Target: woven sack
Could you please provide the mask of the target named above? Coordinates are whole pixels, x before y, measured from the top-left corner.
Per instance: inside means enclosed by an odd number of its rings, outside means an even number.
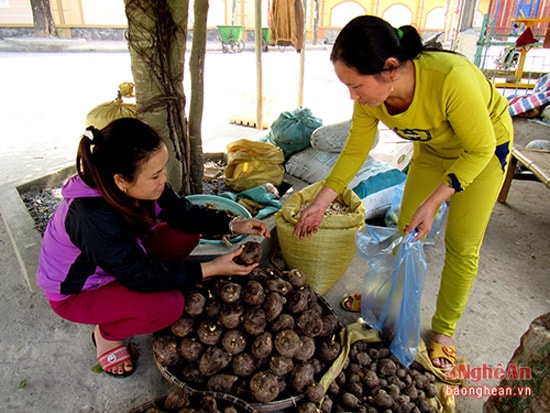
[[[130,82],[125,82],[120,84],[116,99],[112,101],[103,103],[93,108],[86,116],[86,127],[93,126],[98,129],[102,129],[112,121],[122,118],[136,118],[136,104],[132,103],[124,102],[123,98],[134,98],[134,84]]]
[[[227,149],[227,164],[224,171],[224,180],[227,186],[233,190],[238,192],[246,190],[268,183],[279,185],[283,182],[284,176],[284,168],[282,165],[284,161],[283,151],[271,143],[255,141],[245,139],[241,139],[228,144]]]
[[[318,295],[324,295],[335,285],[348,268],[355,254],[355,233],[364,226],[365,212],[362,201],[352,190],[346,189],[343,193],[338,195],[337,200],[350,208],[351,212],[345,215],[325,215],[317,233],[303,239],[293,237],[293,232],[303,206],[314,198],[325,183],[321,181],[292,194],[284,204],[281,210],[275,214],[275,223],[281,252],[286,263],[291,268],[296,268],[302,270],[306,276],[308,283]]]

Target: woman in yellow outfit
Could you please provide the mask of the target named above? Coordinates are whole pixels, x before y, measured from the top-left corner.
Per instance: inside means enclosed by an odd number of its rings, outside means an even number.
[[[418,229],[417,240],[430,231],[435,214],[442,203],[449,200],[448,217],[445,236],[446,255],[432,328],[430,356],[435,367],[447,368],[456,362],[453,335],[466,303],[470,289],[477,274],[480,248],[491,213],[503,181],[513,139],[513,127],[506,100],[485,77],[481,71],[464,57],[451,52],[424,48],[417,30],[409,25],[395,29],[389,23],[375,16],[359,16],[348,23],[337,37],[330,56],[338,79],[347,86],[354,105],[352,124],[347,142],[324,186],[311,204],[303,211],[295,229],[294,236],[302,238],[316,233],[328,206],[348,185],[367,157],[375,139],[378,123],[382,122],[403,138],[414,141],[414,154],[408,173],[398,225],[406,234]]]

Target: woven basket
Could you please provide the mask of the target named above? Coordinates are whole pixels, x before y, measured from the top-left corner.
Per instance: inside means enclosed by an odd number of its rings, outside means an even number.
[[[251,409],[246,411],[267,412],[275,412],[289,408],[297,408],[299,402],[304,398],[304,394],[295,395],[291,395],[283,399],[265,403],[261,403],[247,402],[234,396],[228,394],[216,392],[207,392],[213,394],[214,393],[217,395],[224,395],[247,406]],[[170,383],[177,386],[191,391],[202,392],[190,386],[172,372],[169,367],[165,366],[160,363],[155,354],[154,359],[156,364],[162,376]],[[318,303],[325,308],[327,312],[336,315],[336,314],[332,306],[322,297],[318,296]],[[344,326],[340,321],[339,326],[341,330]],[[131,412],[135,413],[139,412]]]
[[[336,199],[352,211],[345,215],[333,215],[325,216],[316,234],[302,239],[292,236],[304,204],[312,201],[323,186],[323,181],[306,187],[290,196],[284,204],[281,210],[275,214],[275,222],[279,244],[284,259],[289,268],[297,268],[304,272],[308,284],[320,295],[326,294],[338,281],[350,265],[356,252],[355,241],[355,234],[364,224],[365,211],[361,199],[352,191],[348,189]]]
[[[187,389],[192,393],[191,397],[191,401],[194,406],[198,406],[202,397],[206,395],[210,395],[216,399],[219,407],[234,407],[238,412],[251,413],[258,413],[258,410],[255,409],[247,403],[240,399],[229,394],[216,392],[202,391],[198,391]],[[151,408],[155,408],[164,409],[164,403],[167,397],[166,395],[145,403],[132,409],[129,413],[144,413]]]

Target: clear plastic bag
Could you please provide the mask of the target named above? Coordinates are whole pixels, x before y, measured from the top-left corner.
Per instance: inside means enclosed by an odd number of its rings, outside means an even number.
[[[402,237],[396,228],[368,226],[356,234],[357,247],[369,264],[369,268],[364,278],[361,306],[361,315],[366,323],[380,332],[385,341],[390,342],[390,349],[404,366],[409,366],[415,358],[420,338],[420,300],[427,271],[427,267],[422,240],[414,241],[415,232]]]
[[[446,201],[440,207],[434,219],[431,230],[422,240],[414,241],[415,232],[405,236],[395,227],[366,226],[356,233],[356,244],[360,253],[368,263],[369,267],[365,275],[362,289],[361,312],[362,317],[369,326],[378,330],[385,341],[391,342],[390,350],[406,367],[414,360],[420,337],[420,301],[427,270],[425,254],[426,249],[435,243],[436,236],[440,231],[447,217],[448,205]],[[395,205],[400,204],[396,200]]]

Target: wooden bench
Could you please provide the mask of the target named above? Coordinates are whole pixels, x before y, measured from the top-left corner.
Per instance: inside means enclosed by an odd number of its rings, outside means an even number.
[[[514,147],[511,154],[510,163],[504,183],[498,198],[498,202],[505,203],[507,198],[510,187],[513,179],[519,179],[538,180],[550,188],[550,151],[546,150],[521,148]],[[517,174],[516,169],[518,161],[528,170],[532,172],[532,174],[524,174],[526,173]]]

